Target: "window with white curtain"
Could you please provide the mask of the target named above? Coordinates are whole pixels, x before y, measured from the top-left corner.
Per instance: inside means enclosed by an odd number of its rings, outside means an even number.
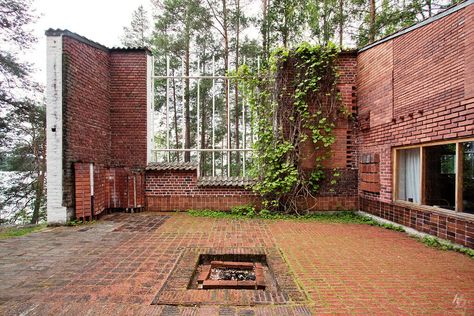
[[[474,214],[474,139],[469,139],[425,144],[408,148],[398,148],[394,150],[395,157],[394,184],[394,200],[410,202],[442,209]]]
[[[403,149],[398,151],[398,199],[410,202],[420,203],[420,148],[414,148],[412,149]]]

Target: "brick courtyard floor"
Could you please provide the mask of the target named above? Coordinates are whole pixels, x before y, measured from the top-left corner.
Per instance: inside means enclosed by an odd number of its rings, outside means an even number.
[[[182,213],[159,214],[155,213],[124,214],[117,213],[105,217],[96,224],[77,227],[58,227],[25,236],[0,241],[0,314],[13,315],[209,315],[295,315],[318,314],[474,314],[474,260],[458,253],[441,251],[429,248],[402,233],[364,225],[290,221],[238,220],[198,218]],[[187,259],[198,253],[211,251],[238,253],[265,253],[273,263],[281,291],[280,296],[252,290],[187,290],[184,284],[188,282],[186,266],[196,264]]]

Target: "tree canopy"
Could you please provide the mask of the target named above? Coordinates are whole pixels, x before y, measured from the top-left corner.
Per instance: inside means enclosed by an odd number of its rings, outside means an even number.
[[[45,111],[41,96],[42,90],[40,86],[30,78],[31,65],[21,60],[16,53],[30,48],[36,40],[29,27],[37,19],[31,7],[32,0],[0,0],[0,120],[0,170],[10,171],[10,177],[7,182],[0,183],[0,221],[37,223],[44,212],[45,194],[44,190],[45,176]]]

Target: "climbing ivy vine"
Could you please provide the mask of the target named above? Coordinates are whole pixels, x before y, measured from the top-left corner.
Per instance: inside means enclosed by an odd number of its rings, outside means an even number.
[[[239,68],[236,75],[250,107],[252,124],[257,137],[254,147],[254,157],[251,173],[257,181],[252,189],[262,195],[266,209],[288,213],[293,213],[305,208],[305,201],[309,198],[314,198],[327,174],[324,163],[331,155],[331,146],[335,141],[334,129],[339,118],[347,113],[342,106],[336,85],[338,77],[336,61],[339,50],[335,45],[315,46],[305,43],[291,50],[281,48],[273,52],[266,66],[262,69],[256,70],[244,65]],[[339,174],[334,169],[330,182],[334,185]],[[315,160],[310,162],[311,168],[307,168],[309,158]]]

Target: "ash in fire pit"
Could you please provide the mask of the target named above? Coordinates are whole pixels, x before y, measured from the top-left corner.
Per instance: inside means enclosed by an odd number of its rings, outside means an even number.
[[[255,281],[256,279],[255,272],[253,271],[248,270],[219,268],[215,268],[211,270],[209,278],[211,280],[236,280],[241,281],[248,280]]]
[[[211,263],[207,265],[203,265],[201,271],[197,280],[198,288],[205,289],[227,288],[236,289],[265,289],[265,286],[263,270],[261,263],[243,262],[211,261]]]

